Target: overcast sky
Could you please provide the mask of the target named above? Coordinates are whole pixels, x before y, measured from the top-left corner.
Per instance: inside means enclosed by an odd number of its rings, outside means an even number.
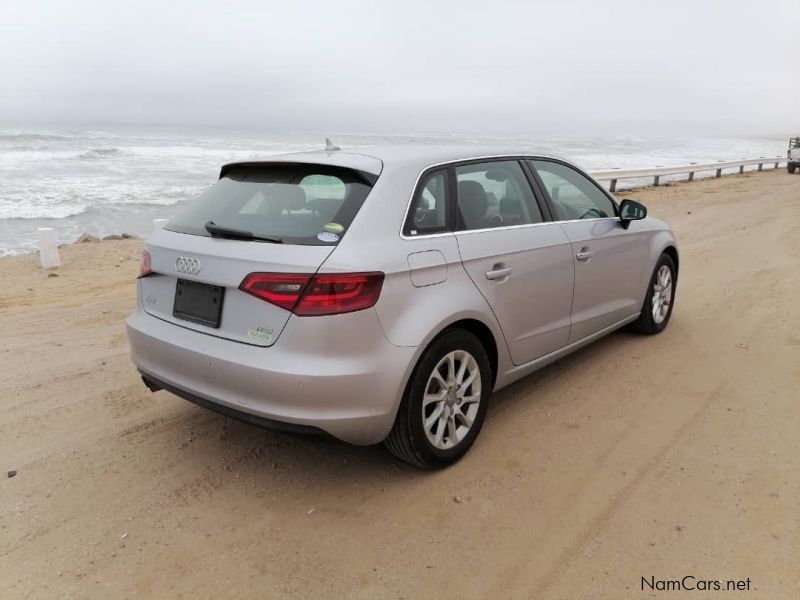
[[[800,5],[797,0],[747,1],[490,0],[302,1],[0,0],[0,121],[181,123],[257,127],[284,131],[546,133],[615,132],[800,133]]]

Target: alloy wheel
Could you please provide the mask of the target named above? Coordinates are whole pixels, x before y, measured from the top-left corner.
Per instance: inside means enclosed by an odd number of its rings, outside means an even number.
[[[653,319],[656,324],[661,324],[665,319],[668,313],[672,299],[673,284],[672,281],[672,273],[670,269],[667,265],[662,265],[658,270],[653,287],[652,306],[652,313]]]
[[[437,364],[430,375],[425,388],[422,411],[423,427],[428,440],[436,449],[447,450],[459,444],[467,435],[471,429],[478,412],[481,399],[481,375],[477,361],[468,351],[456,350],[445,355]]]

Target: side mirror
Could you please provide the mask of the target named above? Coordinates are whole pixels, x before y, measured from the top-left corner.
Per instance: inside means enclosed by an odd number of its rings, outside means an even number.
[[[645,206],[638,202],[628,199],[623,199],[619,207],[619,216],[623,227],[627,229],[631,221],[644,219],[647,215],[647,210]]]

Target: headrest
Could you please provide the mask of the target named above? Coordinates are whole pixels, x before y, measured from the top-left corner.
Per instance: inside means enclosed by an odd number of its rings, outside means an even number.
[[[490,180],[498,182],[504,182],[508,180],[508,172],[504,169],[495,168],[489,170],[485,173],[485,177]]]
[[[276,209],[285,210],[298,210],[304,208],[306,200],[306,195],[304,189],[296,185],[276,184],[270,187],[268,194],[269,198]]]
[[[458,182],[458,205],[466,226],[471,227],[480,226],[480,221],[486,213],[488,206],[486,193],[482,185],[476,181],[466,180]]]

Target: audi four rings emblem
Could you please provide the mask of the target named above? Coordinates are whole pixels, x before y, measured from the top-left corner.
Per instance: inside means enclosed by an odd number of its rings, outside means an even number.
[[[201,264],[198,259],[181,256],[176,259],[175,267],[177,272],[189,274],[197,274],[201,268]]]

